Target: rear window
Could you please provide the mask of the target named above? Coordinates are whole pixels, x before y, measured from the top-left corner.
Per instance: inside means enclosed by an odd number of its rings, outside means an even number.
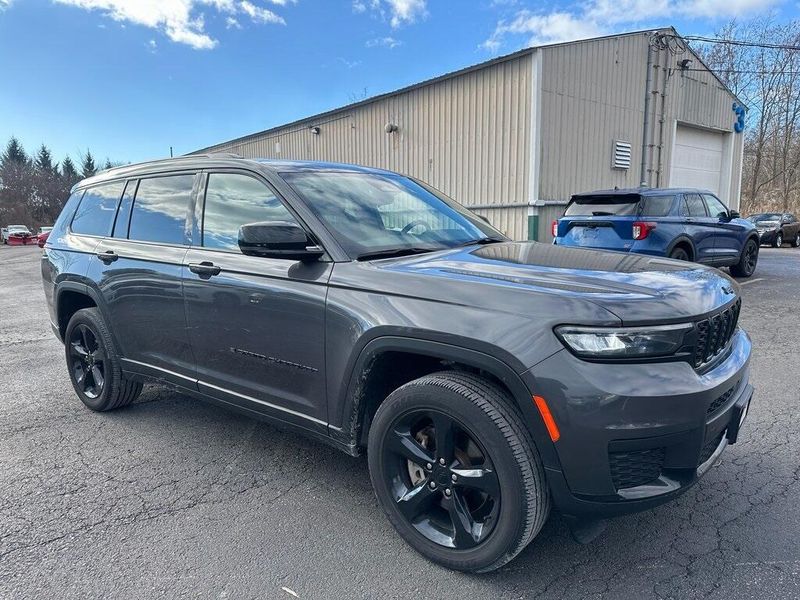
[[[71,229],[72,233],[101,236],[106,236],[110,234],[118,203],[124,187],[124,182],[114,182],[90,188],[86,190],[71,223]]]
[[[192,192],[195,174],[167,176],[140,180],[133,205],[129,228],[129,238],[133,240],[148,241],[180,245],[187,245],[186,222],[189,205],[192,197]]]
[[[605,195],[599,194],[597,195],[589,195],[573,196],[565,212],[565,216],[643,216],[656,217],[669,215],[674,201],[674,195],[652,196],[643,197],[637,194],[614,194]]]

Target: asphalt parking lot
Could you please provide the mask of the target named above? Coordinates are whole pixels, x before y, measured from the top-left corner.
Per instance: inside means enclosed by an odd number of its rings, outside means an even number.
[[[149,387],[132,408],[99,415],[84,408],[72,391],[64,365],[63,348],[50,331],[39,275],[39,248],[0,247],[0,598],[126,597],[313,598],[792,598],[800,598],[800,354],[800,250],[786,248],[763,248],[756,274],[741,287],[744,301],[741,323],[754,339],[752,378],[757,393],[739,443],[725,451],[719,465],[678,501],[655,510],[614,520],[600,538],[587,547],[574,543],[562,519],[555,513],[536,540],[511,564],[491,575],[473,576],[450,572],[427,562],[401,541],[384,517],[371,491],[365,458],[351,458],[320,445],[162,388]]]

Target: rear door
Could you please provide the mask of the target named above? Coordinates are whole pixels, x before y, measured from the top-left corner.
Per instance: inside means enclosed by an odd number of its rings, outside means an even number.
[[[715,233],[714,238],[714,252],[715,262],[727,264],[738,262],[745,241],[745,228],[730,219],[728,208],[715,196],[711,194],[702,194],[709,216],[714,222]]]
[[[632,245],[632,224],[638,217],[641,197],[637,194],[589,194],[573,196],[565,211],[565,215],[558,221],[558,243],[563,245],[615,250],[629,250]]]
[[[716,219],[710,218],[700,193],[686,193],[681,204],[681,214],[684,220],[686,233],[692,240],[696,254],[695,258],[696,262],[714,263],[714,243]]]
[[[91,277],[98,282],[112,321],[112,330],[123,356],[126,368],[190,387],[194,387],[194,362],[189,345],[183,301],[181,275],[183,260],[191,239],[187,220],[193,206],[193,192],[200,175],[194,172],[181,172],[128,180],[111,236],[104,238],[97,247]]]
[[[323,430],[327,421],[325,386],[325,305],[332,262],[304,262],[243,254],[238,244],[238,230],[244,224],[268,221],[299,221],[271,186],[258,176],[242,171],[208,172],[204,177],[196,221],[201,234],[185,256],[183,270],[185,303],[191,342],[196,359],[199,390],[226,401],[274,416],[313,430]]]

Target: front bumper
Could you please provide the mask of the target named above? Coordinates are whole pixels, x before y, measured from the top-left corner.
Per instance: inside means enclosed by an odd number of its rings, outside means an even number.
[[[685,491],[707,472],[727,445],[736,441],[740,418],[749,406],[754,391],[749,381],[750,339],[744,331],[738,330],[733,336],[726,356],[710,372],[698,373],[686,362],[634,364],[588,363],[565,351],[559,352],[525,373],[526,381],[533,393],[545,398],[562,435],[554,445],[559,464],[545,464],[545,470],[555,504],[563,514],[585,517],[604,517],[639,511],[667,502]]]
[[[759,240],[760,244],[769,244],[775,241],[778,231],[779,230],[768,230],[763,232],[759,232]]]

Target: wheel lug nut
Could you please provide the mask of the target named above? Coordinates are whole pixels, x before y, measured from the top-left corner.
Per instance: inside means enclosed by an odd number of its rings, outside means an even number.
[[[445,495],[447,496],[451,496],[452,491],[448,488],[446,489],[445,490]]]
[[[454,482],[458,481],[457,480],[457,476],[456,474],[452,474],[451,476],[451,480]]]
[[[444,458],[440,458],[439,461],[438,461],[440,465],[445,465],[445,460]]]
[[[426,463],[426,468],[427,470],[431,470],[433,467],[434,466],[430,463]]]
[[[435,489],[436,487],[436,483],[433,481],[432,480],[429,484],[429,486],[431,489]]]

